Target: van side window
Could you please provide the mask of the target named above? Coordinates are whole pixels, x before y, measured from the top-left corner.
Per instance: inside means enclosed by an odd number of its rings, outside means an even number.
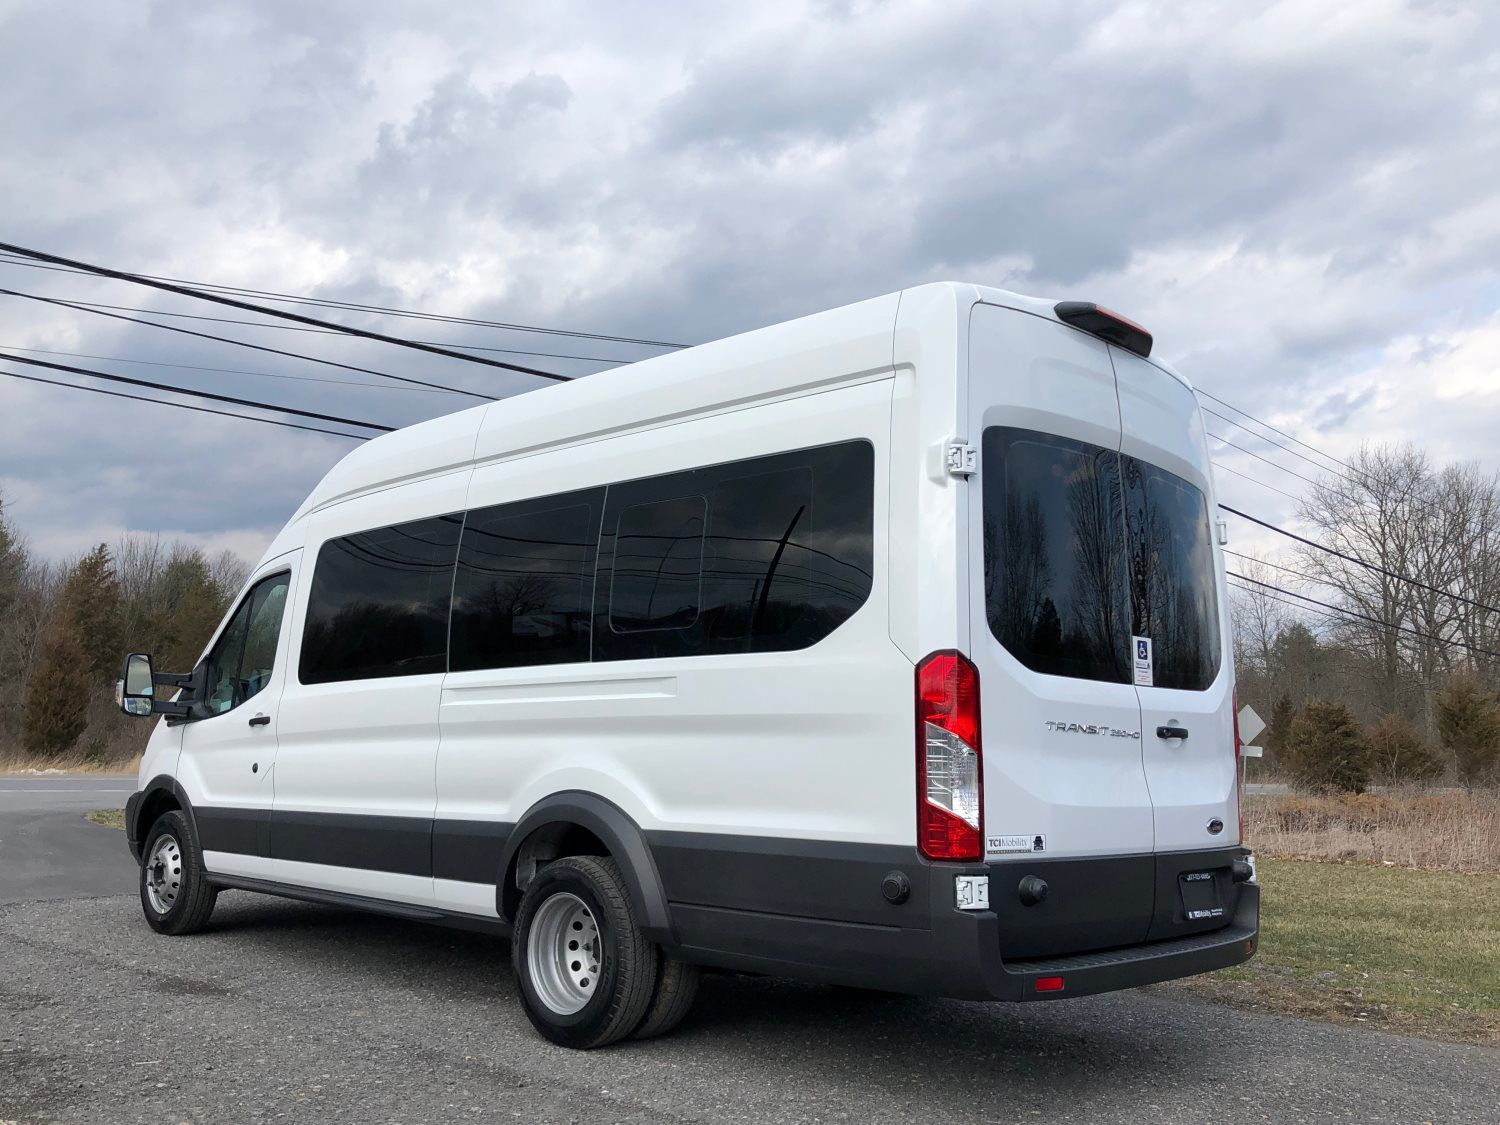
[[[594,660],[794,650],[816,643],[849,618],[867,600],[872,586],[874,449],[867,441],[853,441],[611,485],[608,492],[595,597]]]
[[[205,689],[202,705],[211,715],[227,712],[256,695],[264,688],[272,673],[287,596],[290,575],[284,572],[266,578],[257,583],[245,597],[205,660]]]
[[[619,513],[615,536],[615,550],[610,593],[609,627],[616,633],[688,629],[696,623],[701,609],[703,576],[704,534],[708,500],[700,494],[636,504]]]
[[[985,579],[987,612],[992,631],[1011,654],[1034,671],[1085,679],[1128,683],[1128,609],[1125,592],[1120,475],[1117,452],[1081,442],[1002,427],[991,427],[984,434]]]
[[[1139,459],[1087,443],[1010,427],[989,427],[983,435],[986,611],[993,635],[1026,667],[1043,673],[1112,682],[1130,682],[1130,637],[1152,638],[1153,686],[1194,690],[1208,689],[1218,672],[1220,647],[1215,568],[1207,503],[1202,492],[1186,480]]]
[[[450,670],[460,671],[588,661],[590,657],[590,625],[595,559],[604,492],[603,488],[470,511],[463,527],[452,609]]]
[[[462,518],[458,515],[445,515],[329,540],[320,549],[311,583],[298,678],[305,684],[445,672],[447,665],[448,612]]]

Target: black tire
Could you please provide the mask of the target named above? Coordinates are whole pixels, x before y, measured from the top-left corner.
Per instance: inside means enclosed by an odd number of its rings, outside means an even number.
[[[579,1050],[604,1046],[626,1037],[639,1026],[652,999],[657,973],[658,950],[640,932],[627,888],[614,861],[606,857],[574,856],[558,859],[540,870],[527,888],[518,910],[512,948],[513,971],[526,1014],[537,1031],[554,1043]],[[596,928],[597,972],[592,979],[592,992],[580,1009],[570,1012],[560,1011],[542,998],[548,970],[545,961],[533,971],[531,950],[534,925],[540,912],[554,916],[578,900],[586,907]],[[539,947],[545,938],[549,923],[545,920],[536,937]]]
[[[648,1039],[663,1035],[674,1029],[689,1012],[695,1000],[702,974],[700,966],[673,959],[661,953],[656,989],[643,1021],[633,1034],[634,1039]]]
[[[143,847],[139,888],[141,902],[146,921],[156,932],[171,935],[186,935],[202,930],[207,924],[217,899],[218,890],[208,883],[197,838],[190,822],[184,813],[174,810],[164,814],[152,824]],[[153,879],[161,881],[153,896]],[[167,908],[160,910],[158,901]]]

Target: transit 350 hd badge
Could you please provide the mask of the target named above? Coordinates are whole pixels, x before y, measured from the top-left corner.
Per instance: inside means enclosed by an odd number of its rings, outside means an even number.
[[[1139,740],[1141,736],[1139,731],[1132,731],[1101,724],[1085,724],[1057,721],[1047,721],[1043,724],[1048,732],[1055,733],[1072,733],[1088,735],[1095,735]]]

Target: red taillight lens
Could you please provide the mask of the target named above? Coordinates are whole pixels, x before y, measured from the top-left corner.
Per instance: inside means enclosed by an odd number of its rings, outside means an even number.
[[[1035,978],[1034,989],[1038,992],[1047,992],[1062,991],[1064,987],[1064,978],[1059,976]]]
[[[916,670],[917,802],[918,845],[923,855],[931,859],[966,861],[982,859],[982,784],[978,673],[970,661],[957,652],[940,652],[927,657]]]

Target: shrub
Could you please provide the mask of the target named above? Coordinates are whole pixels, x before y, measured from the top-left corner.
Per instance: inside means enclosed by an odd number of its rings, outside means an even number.
[[[1363,729],[1345,705],[1311,700],[1292,723],[1284,749],[1284,761],[1293,781],[1301,787],[1315,791],[1339,791],[1363,793],[1370,781],[1371,755],[1369,742]]]
[[[1435,701],[1438,731],[1443,745],[1452,756],[1457,773],[1463,785],[1474,785],[1493,772],[1500,757],[1500,707],[1473,676],[1461,675],[1453,679]]]
[[[1375,778],[1384,784],[1393,785],[1406,781],[1428,781],[1442,772],[1442,763],[1413,725],[1397,713],[1390,713],[1369,731],[1372,773]]]

